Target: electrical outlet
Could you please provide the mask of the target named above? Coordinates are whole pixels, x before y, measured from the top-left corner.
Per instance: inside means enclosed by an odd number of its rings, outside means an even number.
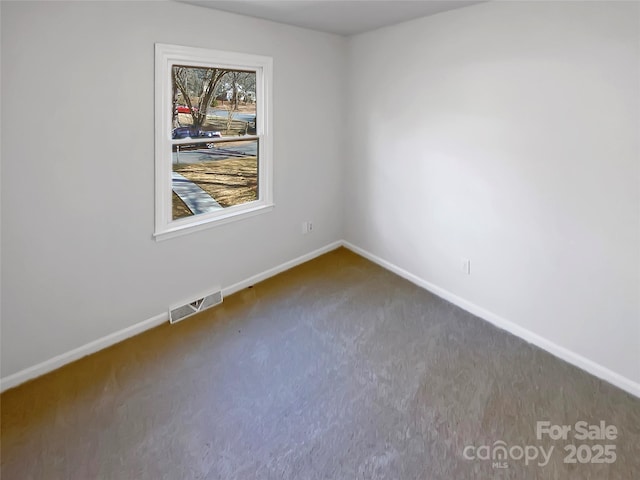
[[[302,234],[307,234],[312,232],[313,230],[313,223],[310,221],[304,221],[306,222],[302,222]]]
[[[461,258],[461,264],[460,262],[461,271],[467,275],[470,275],[470,260],[466,258]]]

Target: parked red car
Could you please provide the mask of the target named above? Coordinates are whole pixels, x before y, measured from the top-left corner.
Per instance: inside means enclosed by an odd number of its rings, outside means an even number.
[[[184,105],[178,105],[176,108],[177,113],[191,113],[191,111],[189,107]],[[198,111],[197,107],[193,107],[193,111],[196,112]]]

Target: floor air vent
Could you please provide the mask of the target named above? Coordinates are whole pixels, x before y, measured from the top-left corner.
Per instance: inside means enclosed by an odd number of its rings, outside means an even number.
[[[170,308],[169,313],[169,317],[170,323],[175,323],[191,316],[206,309],[222,303],[223,299],[222,293],[220,290],[182,305]]]

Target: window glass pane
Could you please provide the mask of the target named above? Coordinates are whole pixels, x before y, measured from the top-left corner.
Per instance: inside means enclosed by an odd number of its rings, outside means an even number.
[[[241,140],[242,136],[256,134],[256,72],[179,65],[172,67],[173,102],[172,109],[172,219],[177,219],[211,212],[258,200],[258,140]],[[225,139],[234,141],[219,141]]]
[[[183,66],[172,66],[173,105],[172,118],[173,131],[172,138],[196,137],[206,133],[210,135],[217,133],[222,136],[256,134],[256,72],[224,69]]]
[[[257,200],[258,196],[258,140],[242,140],[242,136],[228,141],[209,143],[182,144],[173,146],[172,199],[172,218],[176,219],[211,212],[225,208]],[[207,141],[199,138],[198,142]]]

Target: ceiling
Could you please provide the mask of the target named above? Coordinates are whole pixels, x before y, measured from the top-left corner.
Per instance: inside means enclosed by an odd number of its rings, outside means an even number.
[[[487,0],[318,0],[289,0],[279,1],[245,0],[224,1],[212,0],[176,0],[185,3],[250,16],[325,32],[343,35],[352,35],[413,19],[475,4]]]

